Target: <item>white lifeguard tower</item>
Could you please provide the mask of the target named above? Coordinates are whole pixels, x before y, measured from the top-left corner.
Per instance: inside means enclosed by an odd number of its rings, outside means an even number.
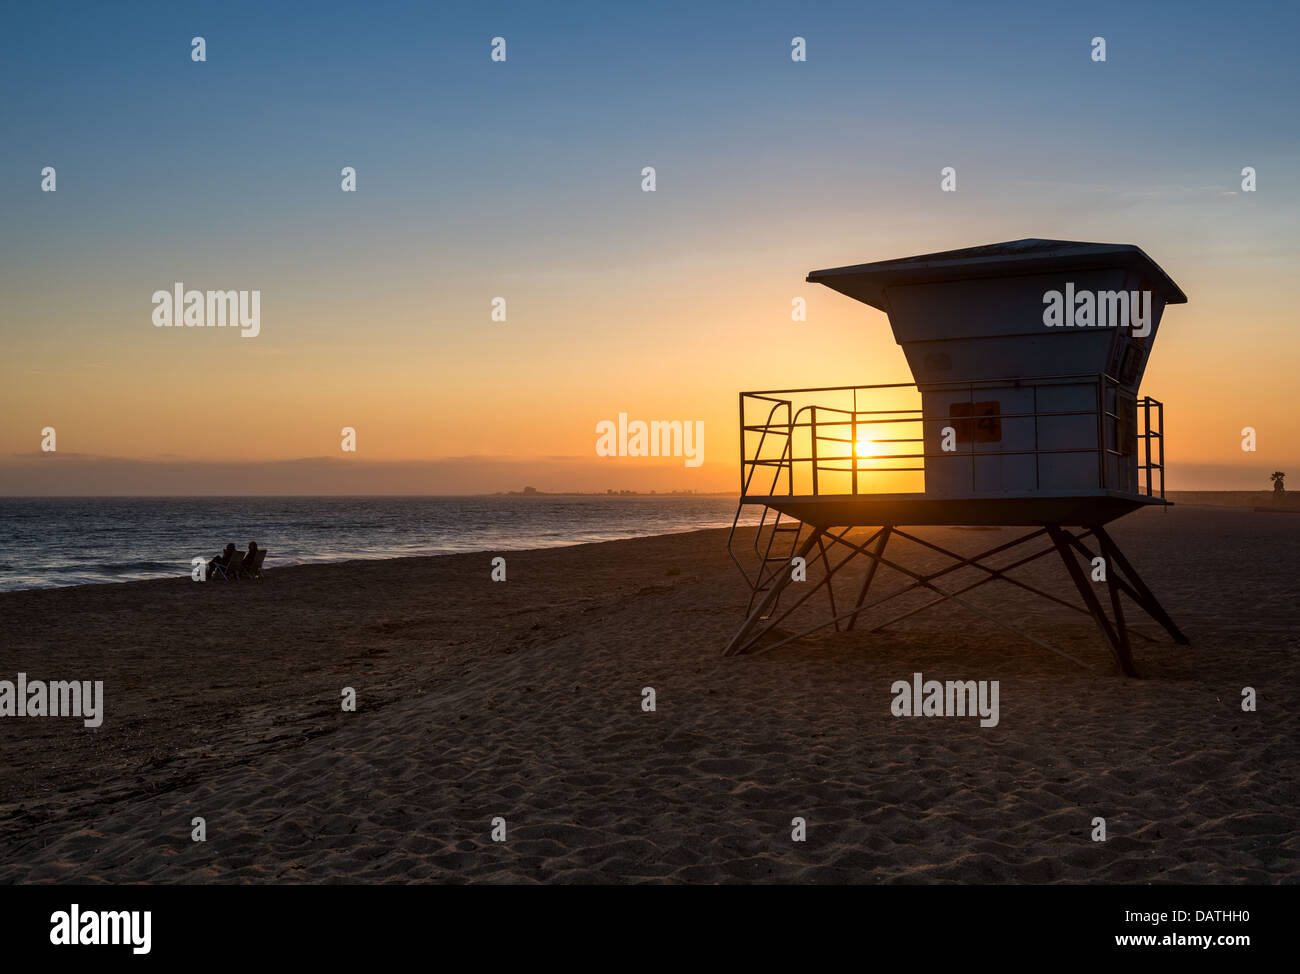
[[[746,572],[732,534],[731,552],[752,586],[749,616],[726,650],[743,653],[823,588],[830,601],[831,617],[790,640],[827,626],[853,628],[860,614],[902,593],[867,604],[865,598],[880,565],[912,577],[908,591],[921,588],[969,606],[956,594],[882,556],[887,542],[899,537],[944,553],[959,562],[938,575],[971,566],[987,573],[982,582],[1006,580],[1058,602],[1062,599],[1005,576],[1010,567],[982,565],[985,558],[1046,535],[1053,544],[1016,566],[1056,550],[1125,674],[1136,675],[1119,595],[1127,594],[1182,643],[1187,642],[1107,534],[1103,525],[1144,505],[1164,505],[1163,406],[1138,391],[1165,306],[1187,302],[1179,287],[1137,246],[1030,239],[812,272],[806,277],[886,313],[915,381],[899,384],[741,393],[741,512],[751,505],[764,507],[753,546],[758,570]],[[1015,541],[967,558],[900,530],[910,525],[1005,525],[1037,528]],[[1095,557],[1084,541],[1093,535],[1105,560],[1113,620],[1107,617],[1075,554]],[[836,610],[835,576],[857,555],[870,561],[852,610]],[[791,581],[790,561],[797,556],[822,570],[794,606],[777,616],[780,595]],[[880,526],[863,544],[848,541],[850,529]],[[834,563],[827,545],[851,549],[844,562]]]

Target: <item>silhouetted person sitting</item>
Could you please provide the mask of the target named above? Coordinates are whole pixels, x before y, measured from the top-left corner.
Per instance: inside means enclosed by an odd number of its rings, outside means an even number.
[[[243,565],[251,574],[256,566],[256,558],[259,549],[255,541],[250,541],[245,555],[243,561]]]
[[[236,546],[232,543],[228,543],[222,553],[207,563],[209,576],[217,566],[224,568],[229,565],[231,558],[236,550]]]

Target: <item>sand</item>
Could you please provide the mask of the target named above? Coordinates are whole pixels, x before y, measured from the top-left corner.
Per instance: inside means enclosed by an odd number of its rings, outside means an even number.
[[[836,633],[729,660],[719,652],[740,622],[748,591],[725,551],[725,530],[508,554],[508,582],[490,582],[489,554],[309,566],[269,572],[261,584],[198,584],[182,579],[0,594],[0,679],[104,679],[107,717],[96,731],[72,719],[0,718],[0,882],[345,882],[1278,883],[1300,879],[1297,781],[1300,726],[1296,713],[1300,520],[1221,508],[1135,513],[1111,530],[1194,644],[1180,648],[1146,619],[1134,625],[1159,639],[1135,645],[1144,680],[1117,676],[1091,620],[1003,585],[981,588],[979,601],[1097,667],[1090,673],[954,605],[939,608],[882,633]],[[892,717],[890,685],[919,671],[928,678],[999,680],[1000,720]],[[999,532],[932,528],[919,533],[962,551],[993,545]],[[1065,577],[1044,559],[1024,578],[1059,588]],[[1257,689],[1258,712],[1241,711],[1242,687]],[[340,710],[342,687],[357,689],[357,712]],[[791,841],[792,818],[807,820],[807,841]],[[193,817],[206,819],[206,842],[191,841]],[[657,710],[642,711],[642,688],[656,689]],[[1090,838],[1096,816],[1107,819],[1107,841]],[[506,820],[506,842],[492,841],[492,819]]]

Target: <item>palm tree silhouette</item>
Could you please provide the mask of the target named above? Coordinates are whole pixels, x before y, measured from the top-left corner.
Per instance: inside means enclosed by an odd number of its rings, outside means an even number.
[[[1276,471],[1270,475],[1270,480],[1272,481],[1275,494],[1281,495],[1285,493],[1284,481],[1285,473],[1280,471]]]

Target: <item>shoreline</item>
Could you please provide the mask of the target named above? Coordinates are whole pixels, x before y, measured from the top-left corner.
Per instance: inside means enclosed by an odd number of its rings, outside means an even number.
[[[559,542],[555,544],[525,548],[499,548],[400,555],[350,556],[327,556],[311,561],[297,561],[290,564],[277,563],[276,559],[268,558],[264,567],[264,575],[314,567],[343,566],[360,563],[395,563],[455,557],[490,556],[509,554],[540,553],[559,549],[651,539],[670,538],[699,532],[730,531],[729,527],[707,526],[657,534],[574,542]],[[109,587],[183,581],[196,585],[188,574],[178,573],[139,579],[127,579],[96,582],[79,582],[71,584],[0,590],[0,599],[26,593],[60,591],[75,589]],[[241,579],[233,583],[214,581],[213,585],[260,585],[258,580]]]
[[[515,548],[503,546],[397,555],[387,554],[350,554],[314,556],[307,560],[293,560],[286,564],[272,552],[267,561],[267,570],[278,572],[298,567],[395,560],[406,558],[444,557],[465,554],[490,554],[541,550],[640,538],[667,537],[699,530],[714,530],[728,526],[725,522],[714,525],[688,527],[678,531],[579,541],[558,541],[552,544]],[[1168,495],[1175,508],[1186,508],[1246,510],[1261,514],[1300,511],[1300,493],[1288,493],[1280,504],[1274,498],[1273,491],[1228,491],[1200,492],[1172,491]],[[626,495],[578,494],[519,494],[441,495],[408,495],[412,498],[500,498],[505,499],[586,497],[624,500],[735,497],[735,494],[648,494]],[[15,593],[95,586],[127,584],[189,578],[187,570],[178,565],[174,573],[152,575],[136,579],[111,579],[0,589],[0,599]],[[60,497],[67,500],[136,500],[148,498],[124,497]],[[355,499],[402,499],[385,495],[357,495]],[[44,500],[48,498],[13,497],[8,500]],[[295,495],[284,495],[290,499],[303,499]],[[324,500],[335,495],[318,495]]]
[[[547,550],[576,545],[602,544],[609,541],[625,541],[643,537],[670,537],[674,534],[730,528],[735,511],[720,512],[717,519],[701,523],[683,524],[678,528],[665,531],[658,524],[652,533],[617,533],[610,518],[595,520],[588,532],[578,526],[572,533],[578,540],[567,537],[548,540],[539,532],[504,539],[504,544],[494,545],[490,536],[472,537],[468,543],[482,546],[394,553],[392,548],[372,552],[350,551],[334,554],[301,554],[277,555],[278,547],[271,542],[258,542],[269,550],[265,565],[265,572],[280,572],[293,568],[357,562],[380,562],[405,558],[442,558],[463,554],[488,555]],[[167,570],[137,569],[145,577],[104,577],[100,579],[70,581],[64,584],[25,584],[11,588],[0,588],[0,598],[19,592],[45,592],[49,590],[101,585],[137,584],[141,581],[190,580],[190,564],[175,560]],[[104,572],[92,561],[82,568],[73,567],[70,572],[85,576]],[[655,499],[647,495],[641,498],[619,498],[622,502]],[[203,557],[212,557],[221,544],[215,544]],[[162,559],[140,559],[140,563],[162,563]],[[603,534],[603,537],[582,538],[582,533]],[[15,550],[11,558],[21,560],[22,554]],[[747,513],[741,524],[753,518]],[[48,577],[48,569],[37,572]]]

